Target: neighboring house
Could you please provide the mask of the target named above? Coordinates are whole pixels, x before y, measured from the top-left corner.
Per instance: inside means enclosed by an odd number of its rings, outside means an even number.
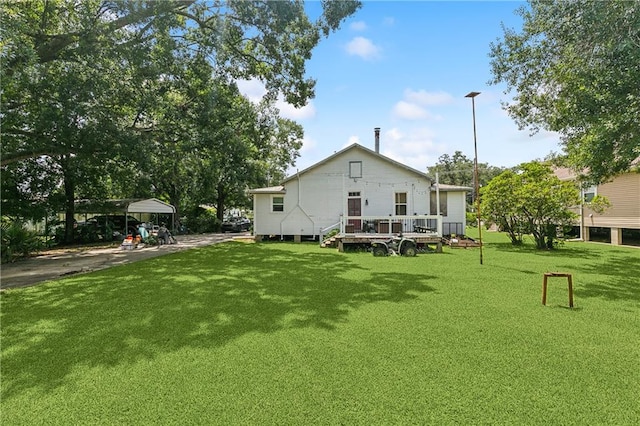
[[[281,186],[254,189],[249,191],[253,196],[254,222],[254,236],[292,236],[297,240],[310,237],[317,239],[332,229],[339,229],[341,233],[385,233],[433,231],[441,235],[453,233],[464,234],[466,226],[466,194],[472,188],[441,185],[438,192],[426,174],[379,154],[378,134],[376,134],[376,152],[355,143],[312,166],[285,179]],[[437,215],[438,195],[441,215]]]
[[[631,243],[638,243],[640,239],[640,171],[631,171],[615,177],[609,182],[587,188],[581,189],[583,204],[577,208],[578,218],[576,225],[580,228],[580,237],[586,241],[602,238],[612,244],[617,245]],[[599,213],[589,208],[589,203],[596,195],[606,197],[610,203],[610,207]],[[564,168],[558,168],[553,171],[560,180],[576,180],[576,174],[572,170]]]

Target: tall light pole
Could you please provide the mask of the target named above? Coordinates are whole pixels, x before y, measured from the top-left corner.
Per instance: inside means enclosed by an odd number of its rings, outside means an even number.
[[[480,254],[480,264],[483,264],[482,230],[481,222],[480,201],[479,187],[478,168],[477,140],[476,135],[475,105],[474,98],[481,93],[479,92],[471,92],[464,96],[472,99],[473,124],[474,144],[475,157],[474,162],[474,169],[475,191],[476,202],[477,222],[479,234]]]

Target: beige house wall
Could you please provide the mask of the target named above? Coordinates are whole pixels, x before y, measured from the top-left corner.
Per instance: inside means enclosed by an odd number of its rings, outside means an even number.
[[[597,195],[606,197],[612,205],[601,214],[593,211],[586,206],[584,210],[584,225],[591,227],[626,228],[640,229],[640,173],[627,173],[617,177],[612,181],[598,186],[597,191]]]
[[[617,245],[622,244],[622,229],[640,229],[640,172],[636,171],[623,174],[616,177],[610,182],[599,185],[596,190],[597,195],[607,198],[611,206],[601,213],[595,212],[586,205],[578,206],[572,209],[578,216],[575,222],[581,229],[581,238],[586,241],[591,240],[590,235],[591,228],[610,228],[610,244]],[[553,171],[560,180],[575,180],[576,176],[569,168],[558,168]]]

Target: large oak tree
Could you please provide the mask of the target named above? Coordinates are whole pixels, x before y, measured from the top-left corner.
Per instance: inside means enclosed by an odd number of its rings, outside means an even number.
[[[640,2],[587,0],[562,1],[530,0],[527,7],[522,7],[516,11],[523,19],[522,31],[504,28],[504,36],[491,45],[492,84],[507,83],[506,93],[515,92],[512,101],[505,104],[505,108],[521,129],[530,128],[534,131],[545,129],[559,133],[571,164],[579,171],[587,170],[587,181],[600,182],[628,169],[640,155],[640,36]]]
[[[193,62],[204,57],[211,70],[227,81],[238,78],[257,78],[264,82],[269,92],[266,99],[273,99],[281,92],[289,103],[301,107],[313,96],[314,80],[305,76],[305,64],[320,39],[339,27],[340,23],[361,5],[354,1],[322,1],[322,13],[315,21],[306,16],[304,3],[296,1],[233,1],[172,0],[158,1],[116,0],[37,0],[0,3],[2,68],[1,73],[3,195],[21,194],[35,200],[32,183],[46,179],[52,186],[42,193],[49,200],[53,200],[52,192],[63,193],[66,204],[68,239],[73,219],[73,201],[82,193],[107,195],[107,186],[140,168],[131,165],[144,163],[142,146],[153,140],[162,145],[165,158],[178,159],[186,143],[198,134],[198,120],[188,115],[193,93],[185,88],[197,85],[199,76],[191,75]],[[164,101],[162,112],[157,104],[158,96]],[[6,183],[12,184],[11,191],[3,191]]]

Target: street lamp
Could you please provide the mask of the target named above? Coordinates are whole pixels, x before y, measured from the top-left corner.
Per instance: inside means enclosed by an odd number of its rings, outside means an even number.
[[[476,131],[475,108],[475,103],[474,98],[481,93],[479,92],[471,92],[464,96],[472,99],[473,124],[475,158],[474,163],[475,193],[476,201],[477,222],[479,234],[480,252],[480,264],[483,264],[482,230],[481,222],[480,203],[479,185],[478,170],[478,161],[477,146]]]

